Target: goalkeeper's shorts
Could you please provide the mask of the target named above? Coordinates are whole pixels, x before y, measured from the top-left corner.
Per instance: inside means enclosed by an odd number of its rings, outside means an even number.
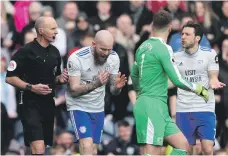
[[[136,129],[137,139],[138,143],[155,145],[162,146],[163,144],[164,137],[167,136],[180,132],[179,128],[178,128],[169,115],[167,104],[161,100],[158,99],[145,96],[142,96],[138,98],[134,107],[134,115],[136,122]]]

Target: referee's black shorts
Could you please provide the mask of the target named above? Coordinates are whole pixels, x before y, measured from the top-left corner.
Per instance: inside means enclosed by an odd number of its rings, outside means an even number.
[[[19,114],[22,122],[24,133],[24,141],[25,145],[29,147],[31,142],[38,140],[44,140],[46,146],[47,145],[52,145],[53,139],[54,118],[55,105],[54,100],[53,98],[38,98],[40,99],[34,98],[29,98],[24,97],[23,104],[19,104]]]

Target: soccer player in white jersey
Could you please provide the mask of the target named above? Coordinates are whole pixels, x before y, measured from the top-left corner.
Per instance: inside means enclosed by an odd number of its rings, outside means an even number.
[[[69,81],[68,88],[66,93],[67,109],[69,112],[72,123],[76,136],[79,141],[79,146],[80,154],[85,155],[93,155],[97,153],[97,147],[100,142],[101,137],[103,128],[104,120],[104,105],[105,87],[106,83],[110,83],[110,89],[112,94],[116,95],[120,93],[121,89],[126,83],[126,77],[119,72],[120,61],[117,53],[112,50],[113,46],[113,37],[111,33],[106,30],[102,30],[97,32],[91,46],[82,48],[78,50],[70,56],[68,60],[67,65],[69,76]]]
[[[192,148],[196,143],[196,139],[199,138],[201,141],[202,148],[202,152],[206,155],[213,155],[213,148],[216,131],[216,124],[215,126],[216,119],[214,111],[215,111],[215,101],[213,88],[214,89],[222,88],[226,85],[218,81],[218,75],[219,71],[218,58],[216,52],[212,49],[210,49],[199,46],[199,43],[203,35],[200,25],[191,21],[186,24],[182,29],[182,48],[184,49],[176,53],[175,54],[175,62],[182,76],[187,80],[193,83],[197,83],[202,85],[208,89],[209,95],[209,101],[206,103],[203,98],[198,96],[191,92],[183,90],[178,88],[177,99],[176,118],[176,122],[178,126],[184,134],[188,140],[188,141]]]

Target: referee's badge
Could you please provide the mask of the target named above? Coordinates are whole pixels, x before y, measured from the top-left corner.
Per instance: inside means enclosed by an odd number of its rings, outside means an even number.
[[[12,62],[11,60],[7,69],[9,71],[14,71],[16,69],[17,65],[17,64],[13,59]]]

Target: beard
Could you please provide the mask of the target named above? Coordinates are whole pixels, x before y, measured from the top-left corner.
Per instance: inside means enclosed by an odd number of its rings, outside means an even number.
[[[94,56],[95,64],[98,65],[103,65],[107,60],[108,56],[102,57],[97,54],[96,49],[94,52]]]
[[[194,43],[191,43],[183,45],[183,48],[188,49],[192,48],[193,46],[194,48]]]

